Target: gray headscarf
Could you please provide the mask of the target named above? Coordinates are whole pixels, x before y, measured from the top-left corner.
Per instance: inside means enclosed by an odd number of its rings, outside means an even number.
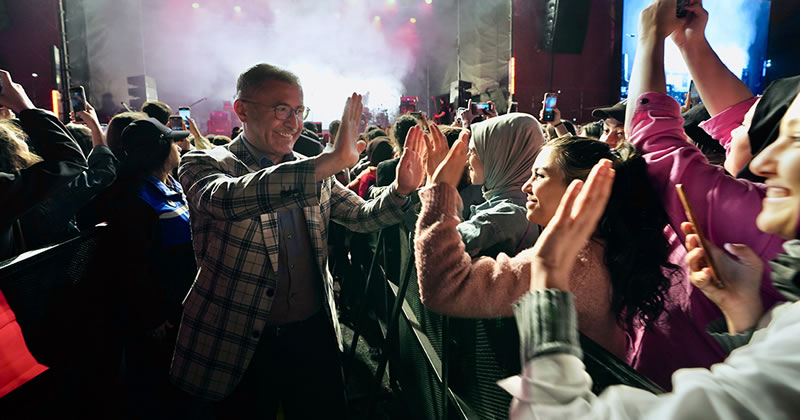
[[[471,126],[470,146],[476,150],[478,158],[483,162],[485,183],[483,187],[483,197],[488,200],[494,196],[510,189],[519,190],[531,175],[531,168],[538,153],[544,142],[543,132],[537,120],[532,115],[521,113],[512,113],[489,119]]]

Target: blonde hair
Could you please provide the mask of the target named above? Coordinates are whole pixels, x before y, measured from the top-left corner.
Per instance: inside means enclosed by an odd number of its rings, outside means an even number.
[[[25,142],[27,137],[23,130],[10,120],[0,120],[0,172],[12,173],[26,168],[42,160],[42,158],[29,150]]]

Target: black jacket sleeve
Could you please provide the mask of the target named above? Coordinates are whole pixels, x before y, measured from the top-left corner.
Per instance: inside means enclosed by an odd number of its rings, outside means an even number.
[[[15,173],[0,173],[0,197],[3,197],[4,205],[0,207],[0,228],[7,228],[18,218],[42,200],[46,198],[56,189],[68,183],[81,173],[87,169],[87,162],[78,145],[68,133],[63,125],[54,115],[39,109],[24,110],[19,115],[22,127],[43,160],[29,167]]]

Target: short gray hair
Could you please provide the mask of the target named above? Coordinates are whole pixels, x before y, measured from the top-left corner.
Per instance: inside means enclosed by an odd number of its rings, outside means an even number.
[[[299,86],[301,86],[299,78],[293,73],[287,70],[265,63],[260,63],[251,67],[239,75],[237,82],[236,97],[239,98],[245,93],[250,92],[262,86],[269,81],[279,81]]]

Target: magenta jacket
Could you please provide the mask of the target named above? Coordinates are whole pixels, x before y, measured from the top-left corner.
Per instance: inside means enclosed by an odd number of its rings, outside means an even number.
[[[670,388],[670,376],[676,369],[690,367],[708,367],[723,360],[726,355],[715,341],[704,331],[708,323],[722,316],[718,308],[690,283],[685,261],[684,235],[680,230],[680,224],[687,219],[674,187],[678,183],[683,185],[700,225],[709,240],[720,247],[726,243],[745,243],[765,260],[770,260],[782,251],[783,238],[762,232],[756,227],[755,220],[760,211],[766,187],[746,180],[736,179],[726,174],[723,168],[709,164],[704,155],[688,142],[682,126],[678,102],[666,95],[648,91],[630,105],[636,107],[629,138],[648,163],[648,173],[652,184],[661,199],[671,224],[665,231],[672,248],[670,261],[684,267],[684,275],[673,280],[669,299],[666,303],[667,315],[659,327],[644,332],[635,342],[637,356],[633,363],[635,368],[666,389]],[[749,107],[739,103],[705,123],[707,131],[713,125],[716,138],[730,139],[730,132],[741,120]],[[765,308],[769,308],[776,302],[784,300],[772,286],[767,265],[761,291]]]

